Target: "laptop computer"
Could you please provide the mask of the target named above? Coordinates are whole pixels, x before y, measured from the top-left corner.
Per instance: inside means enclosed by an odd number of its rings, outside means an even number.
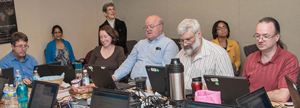
[[[262,88],[261,88],[257,90],[247,94],[237,99],[236,100],[236,101],[240,107],[249,108],[273,108],[273,107],[265,90],[263,86]]]
[[[2,69],[2,76],[9,78],[8,79],[8,84],[14,84],[14,68],[12,67],[10,68]]]
[[[222,76],[208,75],[204,75],[204,79],[206,82],[209,91],[210,90],[217,91],[221,91],[221,96],[222,104],[234,105],[237,106],[236,100],[237,98],[249,93],[250,93],[250,91],[247,82],[246,78],[242,77],[234,77]]]
[[[32,88],[28,105],[28,108],[53,108],[55,104],[57,95],[59,88],[59,84],[53,83],[44,82],[40,81],[34,81],[33,87]]]
[[[37,71],[40,77],[47,76],[51,76],[52,75],[50,70],[49,67],[51,65],[61,65],[61,61],[57,61],[59,62],[56,62],[44,64],[34,66],[34,70],[38,70]]]
[[[286,82],[290,93],[291,98],[293,102],[295,108],[299,108],[300,106],[300,93],[299,89],[300,91],[298,84],[297,84],[287,76],[285,75]]]
[[[49,68],[52,75],[61,75],[64,71],[65,75],[64,78],[64,82],[69,83],[71,83],[72,80],[75,79],[75,71],[71,65],[49,65]]]
[[[91,78],[96,86],[100,88],[116,89],[120,89],[122,90],[127,89],[131,87],[129,84],[116,82],[113,81],[112,77],[107,69],[105,69],[105,66],[95,65],[89,65],[87,64],[84,66],[88,73]]]
[[[121,107],[122,108],[129,108],[129,106],[131,94],[130,92],[122,91],[118,90],[114,90],[102,88],[93,88],[93,92],[92,94],[90,108],[117,108]]]
[[[3,95],[3,90],[5,86],[6,82],[7,84],[9,79],[7,77],[1,76],[0,77],[0,97],[4,96]]]
[[[164,96],[169,97],[170,89],[169,84],[169,80],[167,70],[167,68],[163,66],[145,66],[146,68],[147,73],[150,81],[153,92],[157,92]]]
[[[238,107],[229,105],[217,104],[208,103],[202,102],[193,101],[185,100],[184,107],[182,108],[240,108]]]

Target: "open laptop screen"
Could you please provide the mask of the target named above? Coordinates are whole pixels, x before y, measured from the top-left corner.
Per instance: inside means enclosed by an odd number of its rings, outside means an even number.
[[[94,88],[91,100],[91,108],[119,108],[117,107],[127,108],[129,107],[130,99],[130,92],[128,92],[117,90],[108,89],[100,88]]]
[[[41,76],[39,77],[47,76],[51,76],[52,75],[50,70],[49,67],[51,65],[61,65],[61,61],[57,61],[59,62],[56,62],[44,64],[34,66],[34,69],[38,71],[38,74]]]
[[[228,105],[218,104],[206,103],[202,102],[190,101],[186,100],[188,101],[185,101],[185,107],[183,108],[237,108],[234,106]]]
[[[153,92],[157,92],[164,96],[169,97],[170,90],[169,79],[167,72],[167,68],[163,66],[151,66],[147,65],[146,67],[145,65],[147,72],[148,76],[150,81]]]
[[[2,69],[2,76],[7,77],[9,81],[7,82],[10,84],[14,84],[14,71],[13,67],[10,68]]]
[[[28,105],[28,108],[52,108],[54,105],[56,101],[57,93],[59,88],[59,84],[43,82],[41,81],[35,81],[33,85],[33,86],[30,97]]]
[[[232,77],[224,76],[208,75],[204,75],[204,79],[207,85],[208,89],[208,90],[221,91],[221,94],[222,104],[234,105],[237,106],[236,100],[237,98],[249,93],[250,93],[249,87],[247,83],[247,81],[245,77]]]
[[[244,96],[239,98],[236,100],[239,106],[246,108],[273,108],[273,107],[265,90],[264,87],[261,88],[248,94]]]

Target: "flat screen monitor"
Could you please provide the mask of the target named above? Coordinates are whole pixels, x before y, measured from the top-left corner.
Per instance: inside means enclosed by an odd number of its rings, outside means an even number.
[[[259,89],[243,96],[237,99],[236,100],[238,104],[240,107],[249,108],[273,108],[273,107],[265,90],[263,86],[262,88]]]
[[[55,104],[57,95],[59,88],[59,84],[53,83],[44,82],[40,81],[34,81],[34,82],[30,96],[29,102],[28,104],[28,108],[53,108]]]
[[[91,103],[90,108],[129,108],[129,106],[131,94],[132,93],[120,90],[116,90],[101,88],[93,88],[93,93],[91,99]]]

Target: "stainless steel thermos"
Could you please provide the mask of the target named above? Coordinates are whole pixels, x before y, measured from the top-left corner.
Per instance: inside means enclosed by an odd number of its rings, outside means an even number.
[[[171,62],[168,67],[169,78],[170,88],[170,96],[172,100],[181,100],[185,99],[185,91],[184,80],[184,76],[183,71],[184,73],[184,68],[179,59],[180,58],[175,58],[171,59]]]

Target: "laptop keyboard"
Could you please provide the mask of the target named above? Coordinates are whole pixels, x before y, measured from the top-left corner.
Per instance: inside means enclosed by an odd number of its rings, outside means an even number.
[[[117,88],[118,89],[119,89],[123,90],[131,88],[131,86],[129,84],[125,83],[124,83],[115,82],[115,84]]]

